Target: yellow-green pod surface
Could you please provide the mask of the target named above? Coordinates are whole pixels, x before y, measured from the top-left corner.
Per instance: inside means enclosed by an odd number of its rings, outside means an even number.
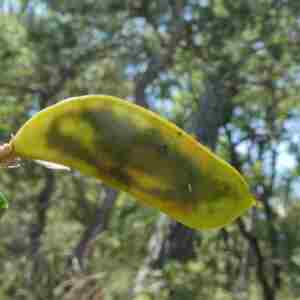
[[[173,124],[165,120],[156,114],[134,104],[115,97],[100,95],[98,96],[85,96],[68,99],[41,111],[26,123],[16,134],[11,143],[16,154],[22,158],[48,161],[68,166],[78,170],[87,175],[93,176],[112,186],[128,192],[149,206],[158,208],[180,222],[192,228],[214,228],[221,227],[230,222],[240,215],[254,203],[247,184],[240,174],[228,164],[199,143],[195,139]]]

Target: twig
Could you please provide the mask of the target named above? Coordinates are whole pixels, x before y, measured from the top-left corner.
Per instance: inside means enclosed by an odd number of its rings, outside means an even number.
[[[15,153],[12,143],[6,143],[1,145],[0,146],[0,167],[14,167],[18,166],[18,161],[20,160]]]

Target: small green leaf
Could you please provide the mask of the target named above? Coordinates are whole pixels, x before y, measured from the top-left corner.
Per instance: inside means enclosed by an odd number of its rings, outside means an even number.
[[[0,194],[0,218],[1,218],[8,208],[8,201],[4,194],[1,191]]]

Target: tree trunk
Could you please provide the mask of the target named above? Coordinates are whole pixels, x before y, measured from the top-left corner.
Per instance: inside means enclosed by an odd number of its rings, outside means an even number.
[[[147,284],[147,278],[155,268],[162,268],[167,261],[174,259],[184,262],[190,259],[194,256],[194,245],[196,232],[177,222],[170,220],[165,221],[166,216],[162,215],[159,221],[155,231],[149,242],[148,249],[148,255],[145,260],[144,264],[138,272],[133,290],[134,294],[142,292]],[[204,94],[199,100],[199,111],[197,115],[196,135],[198,140],[213,150],[215,149],[217,141],[219,129],[229,117],[226,114],[227,108],[230,104],[229,99],[225,94],[222,82],[214,78],[210,78],[206,83],[206,89]],[[155,240],[155,251],[153,251],[153,244]],[[163,239],[164,231],[166,234]]]
[[[77,271],[82,271],[84,268],[84,260],[88,255],[89,250],[91,245],[96,239],[99,234],[106,230],[110,215],[116,199],[117,199],[118,192],[115,190],[105,186],[105,195],[102,206],[97,208],[94,215],[93,221],[90,226],[86,228],[80,239],[70,255],[67,260],[67,266],[66,270]],[[83,201],[87,201],[84,198]]]

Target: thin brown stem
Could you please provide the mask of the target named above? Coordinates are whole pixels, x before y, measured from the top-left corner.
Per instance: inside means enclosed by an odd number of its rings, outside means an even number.
[[[18,165],[19,158],[17,156],[14,150],[12,143],[6,143],[1,145],[0,146],[0,167],[14,167]]]

